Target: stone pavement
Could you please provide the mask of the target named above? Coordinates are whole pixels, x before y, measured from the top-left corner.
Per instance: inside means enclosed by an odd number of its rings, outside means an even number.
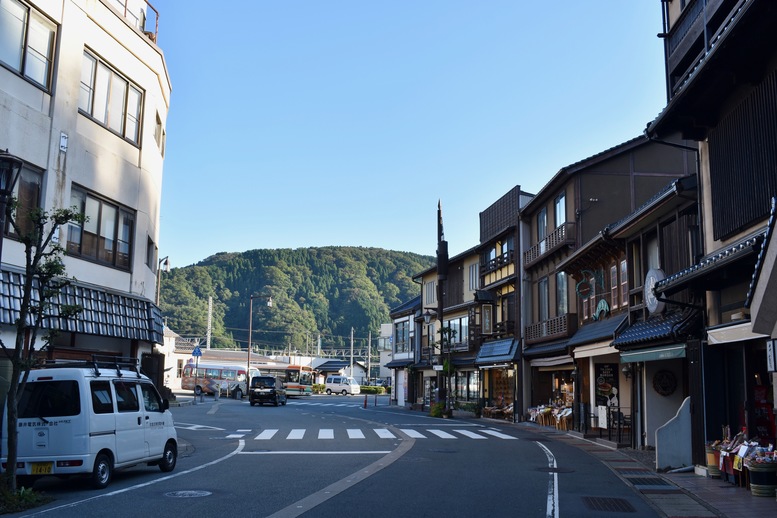
[[[619,450],[570,432],[560,431],[529,422],[515,424],[515,426],[531,429],[533,433],[543,433],[553,436],[554,440],[561,441],[584,450],[605,464],[655,508],[661,516],[672,518],[677,517],[707,517],[756,518],[777,517],[777,498],[753,496],[748,489],[735,486],[719,478],[715,479],[689,472],[675,473],[657,473],[654,466],[654,453],[646,453],[633,450]]]

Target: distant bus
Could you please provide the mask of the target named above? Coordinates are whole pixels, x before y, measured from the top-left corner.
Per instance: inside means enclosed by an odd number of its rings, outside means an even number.
[[[196,395],[204,394],[213,394],[216,386],[221,388],[221,394],[232,396],[237,399],[241,399],[246,392],[246,365],[226,364],[207,362],[199,362],[199,364],[187,363],[183,369],[181,385],[183,390],[193,390]],[[259,370],[251,368],[251,377],[262,374]]]
[[[308,366],[290,365],[279,363],[261,363],[259,366],[263,374],[270,375],[282,380],[288,396],[307,396],[312,395],[312,388],[314,376],[314,372],[312,368]]]
[[[314,374],[313,370],[310,366],[289,365],[286,370],[285,384],[286,388],[287,396],[308,396],[312,395],[312,389]]]

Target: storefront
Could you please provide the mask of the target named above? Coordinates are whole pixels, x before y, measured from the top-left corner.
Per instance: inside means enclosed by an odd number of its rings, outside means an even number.
[[[482,390],[481,395],[481,407],[503,407],[513,404],[518,400],[517,365],[520,350],[518,341],[512,338],[483,343],[474,364],[479,370]]]

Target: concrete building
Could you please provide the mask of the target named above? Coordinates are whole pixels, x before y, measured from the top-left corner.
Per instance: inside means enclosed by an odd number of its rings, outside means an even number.
[[[0,41],[0,148],[24,162],[14,193],[19,202],[16,218],[23,219],[30,209],[79,208],[88,219],[81,225],[72,223],[59,229],[58,241],[68,252],[64,260],[68,276],[78,279],[66,292],[68,303],[80,305],[83,312],[75,319],[50,319],[47,326],[58,332],[41,356],[51,359],[84,359],[96,354],[136,358],[161,387],[163,356],[154,346],[163,342],[161,316],[155,302],[162,179],[167,115],[170,104],[171,84],[162,50],[156,45],[158,14],[143,0],[37,0],[4,0],[0,6],[0,25],[4,33]],[[14,322],[24,275],[24,246],[6,224],[2,254],[2,310],[0,314],[0,337],[6,345],[15,343]]]

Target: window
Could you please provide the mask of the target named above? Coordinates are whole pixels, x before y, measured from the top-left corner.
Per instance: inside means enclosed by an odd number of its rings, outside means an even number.
[[[23,76],[48,90],[51,83],[51,72],[56,36],[56,26],[36,11],[27,5],[17,0],[0,0],[0,32],[3,36],[0,40],[0,61]]]
[[[538,285],[538,299],[539,321],[541,322],[549,319],[549,295],[548,278],[546,277],[539,280]]]
[[[100,124],[133,143],[138,144],[141,118],[142,94],[140,89],[91,54],[85,52],[83,56],[81,76],[81,87],[79,97],[79,110]]]
[[[149,237],[147,237],[146,264],[153,273],[156,273],[158,268],[158,263],[157,259],[158,255],[158,249],[155,244],[153,240]]]
[[[565,193],[561,193],[555,200],[554,204],[555,208],[555,226],[558,227],[566,222],[566,214]]]
[[[469,265],[469,291],[476,291],[479,287],[479,265],[477,263]]]
[[[74,185],[71,191],[71,206],[75,206],[86,218],[83,224],[72,222],[68,225],[67,248],[68,254],[92,260],[99,263],[113,266],[126,270],[130,270],[133,237],[134,233],[134,213],[125,208],[98,198]]]
[[[27,383],[21,396],[18,407],[18,418],[43,418],[73,416],[80,414],[80,394],[78,382],[73,380],[63,380],[61,381],[40,381]],[[44,419],[42,424],[46,424]]]
[[[117,408],[119,412],[136,412],[140,410],[139,402],[136,390],[136,384],[131,382],[114,381],[114,387],[116,392]]]
[[[144,407],[147,412],[163,412],[161,399],[158,393],[152,384],[148,383],[141,383],[140,386],[144,403]]]
[[[161,117],[157,111],[156,117],[156,121],[154,137],[157,144],[160,150],[162,156],[164,157],[165,151],[166,135],[165,131],[163,127]]]
[[[408,321],[401,321],[395,323],[395,353],[401,353],[409,351],[408,345],[409,329],[409,325]]]
[[[620,261],[620,272],[621,294],[621,305],[625,307],[628,303],[628,277],[627,262],[625,259]]]
[[[618,281],[618,269],[617,265],[611,265],[610,270],[610,280],[611,302],[611,307],[614,308],[618,307],[619,302],[620,298],[619,295],[620,285]]]
[[[556,274],[556,316],[564,315],[568,313],[568,282],[566,272],[560,272]]]
[[[90,386],[93,410],[95,414],[104,414],[113,412],[113,401],[109,381],[91,381]]]
[[[21,233],[27,233],[33,230],[33,223],[31,219],[31,211],[40,208],[40,201],[42,178],[42,174],[23,167],[14,188],[13,195],[16,198],[17,204],[14,216],[16,225]],[[15,228],[11,228],[9,221],[6,221],[6,228],[4,229],[8,235],[19,237]]]
[[[430,281],[425,284],[425,292],[424,296],[425,302],[423,303],[427,305],[436,303],[436,284],[434,281]]]
[[[464,344],[468,343],[468,337],[469,333],[468,324],[468,317],[466,316],[452,319],[446,322],[446,327],[450,329],[450,334],[446,337],[446,341],[449,341],[454,347],[458,344]]]
[[[540,253],[544,253],[546,243],[544,241],[547,235],[547,212],[544,206],[538,214],[537,219],[537,239],[540,246]]]

